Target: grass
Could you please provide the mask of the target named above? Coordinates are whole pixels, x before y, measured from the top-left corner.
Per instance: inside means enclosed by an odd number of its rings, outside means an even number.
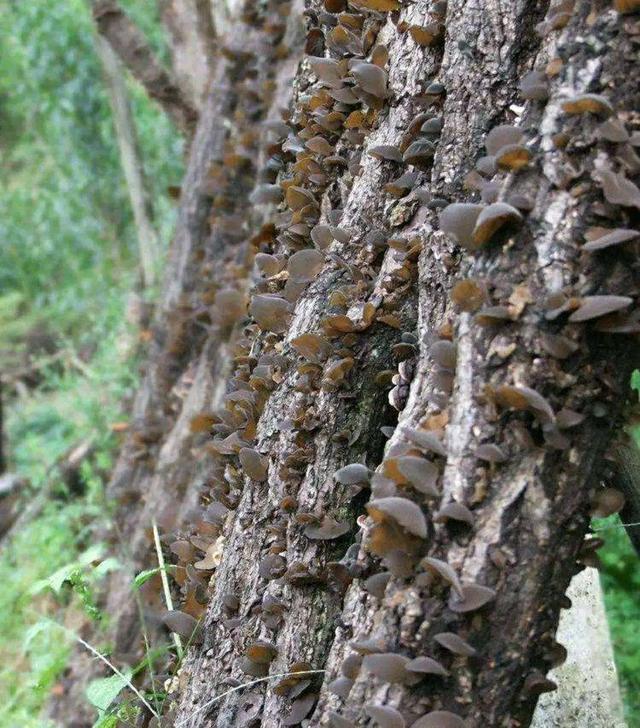
[[[108,517],[103,498],[103,480],[112,467],[117,442],[109,424],[123,419],[122,403],[134,393],[136,362],[123,357],[117,346],[127,332],[122,319],[117,326],[115,310],[105,317],[102,342],[83,373],[71,368],[48,372],[42,385],[26,397],[14,402],[9,410],[8,439],[12,444],[13,468],[30,479],[32,498],[36,497],[49,478],[54,477],[53,498],[47,502],[41,515],[21,529],[0,555],[0,634],[0,703],[4,706],[0,719],[0,726],[42,726],[38,713],[66,663],[71,642],[50,626],[52,619],[68,626],[78,626],[99,615],[92,610],[91,585],[104,576],[105,568],[95,570],[101,559],[77,564],[81,554],[94,546],[93,533]],[[94,444],[94,454],[82,469],[83,493],[69,494],[50,470],[51,464],[70,448],[89,437]],[[72,565],[69,577],[55,596],[49,588],[33,590],[36,585]]]
[[[619,677],[627,721],[630,728],[640,725],[640,561],[624,529],[610,526],[619,526],[619,517],[612,517],[596,525],[607,528],[600,533],[606,541],[604,547],[598,552],[602,561],[601,580],[604,592],[605,603],[614,649],[614,655]]]

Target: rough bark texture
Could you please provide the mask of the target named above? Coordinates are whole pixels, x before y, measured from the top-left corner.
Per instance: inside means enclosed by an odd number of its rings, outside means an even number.
[[[106,39],[125,65],[143,86],[151,98],[157,102],[182,132],[191,135],[197,118],[197,113],[188,98],[167,70],[162,67],[140,30],[123,11],[115,0],[95,0],[92,4],[94,18],[99,31]]]
[[[162,21],[169,32],[173,71],[181,88],[185,90],[190,103],[195,108],[200,109],[207,93],[211,72],[211,64],[215,56],[216,44],[216,35],[209,0],[164,0],[161,4]]]
[[[158,513],[164,530],[222,545],[220,563],[212,570],[202,646],[189,649],[167,726],[285,726],[290,702],[270,681],[226,694],[231,686],[252,680],[243,657],[255,639],[273,642],[278,652],[267,669],[275,676],[300,661],[325,672],[292,689],[305,692],[307,726],[367,725],[367,705],[398,708],[408,726],[430,711],[446,710],[464,718],[467,728],[528,725],[546,674],[558,652],[553,635],[588,524],[589,501],[603,471],[608,443],[622,416],[628,376],[636,358],[631,336],[599,332],[592,322],[570,323],[566,316],[584,295],[637,295],[637,269],[617,246],[591,256],[579,250],[591,227],[633,227],[638,211],[605,200],[594,165],[625,155],[633,177],[634,154],[598,137],[598,116],[564,114],[562,101],[586,93],[604,94],[631,132],[638,125],[634,43],[638,23],[607,8],[579,2],[542,35],[535,26],[551,16],[546,3],[449,0],[442,43],[420,47],[405,27],[433,22],[432,3],[418,0],[391,14],[365,13],[362,31],[389,52],[387,99],[349,130],[311,126],[332,103],[301,55],[302,2],[247,4],[220,44],[222,55],[191,153],[169,274],[157,327],[167,338],[155,344],[135,412],[139,426],[124,449],[109,490],[113,498],[142,497],[120,509],[120,525],[137,567],[144,564],[148,523]],[[484,136],[498,124],[515,124],[524,131],[532,160],[518,173],[497,172],[495,196],[508,201],[521,194],[532,200],[520,226],[471,254],[439,229],[439,209],[449,202],[478,202],[479,194],[465,178],[484,154]],[[340,227],[319,271],[299,294],[283,333],[261,331],[249,316],[230,327],[231,313],[209,305],[223,288],[281,295],[286,273],[263,280],[251,269],[256,251],[284,256],[311,245],[307,229],[318,221]],[[396,527],[397,545],[415,556],[410,571],[380,544],[364,506],[370,494],[334,481],[336,470],[356,461],[376,470],[372,498],[394,495],[410,499],[424,515],[428,538],[410,538]],[[449,675],[385,682],[362,666],[344,698],[329,690],[358,639],[406,657],[430,656],[444,663]],[[366,154],[372,146],[406,144],[415,117],[424,110],[443,119],[432,163],[418,166],[413,191],[398,199],[382,190],[406,168]],[[406,439],[405,426],[426,429],[442,441],[442,452],[427,454],[439,471],[437,498],[389,479],[394,457],[423,454]],[[415,562],[424,555],[446,561],[466,588],[476,583],[496,592],[485,606],[462,614],[446,582],[424,573],[415,577]],[[137,618],[124,575],[114,576],[107,609],[118,616],[116,638],[121,653],[137,649]],[[484,325],[451,302],[452,286],[467,276],[484,282],[487,306],[504,306],[507,318]],[[276,179],[305,187],[319,203],[298,214],[248,201]],[[309,331],[331,338],[329,364],[304,364],[290,342]],[[548,71],[549,101],[521,101],[517,80],[534,68]],[[321,170],[306,168],[302,148],[311,135],[326,137],[350,168],[313,151]],[[268,478],[259,482],[244,476],[236,453],[246,445],[268,458]],[[307,2],[306,22],[312,30],[306,51],[322,53],[317,23],[330,38],[324,3]],[[477,657],[455,657],[432,639],[440,632],[455,632],[476,647]],[[306,525],[326,515],[347,526],[338,540],[309,539]],[[473,524],[433,518],[438,509],[455,502],[471,509]],[[382,599],[367,592],[363,579],[384,569],[393,572]],[[567,359],[551,356],[548,335],[562,333],[577,345]],[[213,438],[188,432],[193,416],[211,412]],[[508,459],[491,464],[476,455],[479,444],[497,443]],[[560,430],[552,425],[563,408],[586,416],[576,427]],[[457,363],[443,372],[440,339],[455,343]],[[378,229],[397,242],[382,249],[365,243],[366,235]],[[326,317],[348,314],[355,330],[341,335]],[[280,620],[265,619],[265,596],[283,604]],[[557,316],[549,299],[562,288],[572,300]],[[502,386],[528,387],[546,399],[530,402]],[[268,573],[266,558],[281,557],[281,573]],[[281,117],[289,122],[290,138],[283,146]],[[387,444],[379,429],[398,422]],[[265,119],[272,122],[263,140],[256,133]],[[447,93],[426,93],[435,80]],[[201,495],[202,508],[189,513]]]

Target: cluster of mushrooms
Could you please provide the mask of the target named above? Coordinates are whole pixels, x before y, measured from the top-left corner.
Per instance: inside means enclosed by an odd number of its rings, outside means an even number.
[[[190,426],[213,462],[203,493],[204,505],[191,532],[168,546],[178,563],[174,575],[183,597],[181,609],[165,614],[165,625],[194,644],[201,644],[209,581],[220,559],[221,537],[245,487],[270,480],[270,454],[257,448],[258,421],[272,394],[286,377],[296,376],[295,390],[313,398],[319,392],[339,392],[355,369],[362,335],[375,324],[398,331],[393,350],[398,369],[380,374],[380,384],[389,388],[389,403],[398,411],[404,407],[416,360],[418,339],[402,329],[402,295],[414,286],[423,239],[394,237],[383,229],[372,229],[354,239],[354,231],[341,226],[342,209],[325,205],[337,180],[348,187],[359,174],[363,153],[396,170],[383,194],[398,201],[413,192],[418,202],[439,209],[439,229],[472,256],[503,244],[525,221],[536,200],[518,192],[501,199],[504,178],[530,169],[536,155],[525,130],[507,124],[494,127],[485,137],[485,153],[464,181],[472,201],[437,201],[417,186],[422,173],[430,169],[442,129],[441,107],[447,91],[435,78],[424,87],[428,109],[411,120],[398,145],[367,146],[366,139],[384,113],[388,98],[388,49],[376,37],[389,18],[422,49],[443,43],[447,3],[434,1],[425,25],[410,25],[400,20],[401,0],[324,0],[322,10],[309,10],[304,79],[297,91],[294,109],[262,123],[267,140],[257,186],[252,166],[257,154],[256,122],[268,106],[274,85],[258,76],[255,58],[239,49],[226,49],[228,62],[238,77],[235,93],[241,98],[225,157],[211,169],[212,224],[237,243],[244,241],[235,206],[245,192],[266,220],[245,246],[233,245],[222,253],[225,261],[203,265],[204,281],[214,281],[203,297],[212,324],[228,334],[235,367],[221,408],[195,416]],[[338,469],[333,476],[336,487],[372,493],[359,522],[363,548],[380,567],[366,577],[343,561],[330,563],[324,573],[314,573],[301,563],[286,561],[286,520],[293,519],[308,539],[331,542],[353,531],[353,524],[329,513],[321,515],[300,512],[295,491],[314,455],[309,440],[320,424],[312,412],[301,405],[277,426],[297,434],[276,475],[283,488],[270,544],[258,567],[263,581],[283,580],[294,587],[327,582],[345,586],[358,577],[371,597],[382,599],[390,579],[412,579],[417,587],[441,590],[456,629],[433,634],[431,654],[405,655],[390,651],[374,639],[357,640],[328,689],[345,701],[360,670],[383,682],[416,685],[427,678],[435,688],[458,666],[476,658],[471,626],[473,615],[496,597],[493,587],[462,581],[448,562],[423,555],[435,523],[461,534],[474,528],[474,511],[462,502],[441,502],[439,483],[447,455],[445,415],[433,416],[423,427],[400,426],[402,439],[395,438],[375,472],[357,461]],[[640,209],[640,190],[626,177],[639,171],[640,132],[629,133],[606,96],[586,93],[561,101],[568,131],[553,137],[555,149],[566,149],[584,117],[606,148],[594,177],[607,204]],[[611,294],[579,295],[563,289],[545,301],[547,321],[588,322],[601,332],[640,333],[640,318],[631,297]],[[568,447],[567,430],[580,425],[585,415],[570,409],[555,411],[550,401],[532,387],[504,384],[485,394],[499,410],[530,413],[549,448]],[[452,304],[484,327],[516,321],[529,300],[514,295],[507,305],[492,303],[483,280],[460,279],[450,291]],[[307,673],[317,667],[290,656],[289,675],[268,688],[292,701],[283,725],[298,725],[310,715],[318,699],[318,685]],[[295,306],[321,276],[343,269],[352,282],[329,286],[328,312],[312,331],[290,333]],[[457,353],[452,329],[444,327],[428,349],[443,413],[454,383]],[[603,257],[638,243],[640,232],[624,227],[589,229],[583,254]],[[247,12],[246,22],[262,24],[272,41],[274,61],[287,55],[282,40],[289,3],[272,0],[269,13]],[[267,676],[278,651],[276,643],[263,639],[248,643],[238,663],[248,680]],[[522,77],[519,90],[522,100],[543,106],[549,97],[551,80],[562,70],[559,59]],[[465,728],[463,716],[440,708],[412,719],[411,728]],[[366,704],[363,713],[381,728],[404,728],[407,717],[392,705]],[[257,611],[265,627],[276,633],[288,605],[266,593]],[[564,27],[572,15],[573,0],[554,3],[537,32],[545,34]],[[579,348],[574,338],[559,333],[544,335],[545,352],[560,361],[569,357]],[[592,514],[602,516],[620,511],[625,500],[618,491],[604,487],[594,498]],[[362,269],[374,269],[389,251],[394,262],[387,289],[373,291]],[[498,441],[479,445],[474,456],[493,470],[509,459]],[[240,629],[240,597],[231,592],[223,594],[224,629]],[[535,695],[556,687],[540,673],[531,673],[524,688]],[[347,263],[338,252],[355,242],[361,249],[362,267]],[[184,328],[177,327],[170,351],[179,356],[189,347]],[[579,556],[583,563],[595,563],[599,539],[590,539]],[[336,712],[329,712],[332,726],[345,728],[355,723]],[[614,0],[619,13],[638,11],[637,1]],[[566,652],[557,644],[551,664],[563,662]],[[247,272],[253,286],[249,292],[242,285]]]

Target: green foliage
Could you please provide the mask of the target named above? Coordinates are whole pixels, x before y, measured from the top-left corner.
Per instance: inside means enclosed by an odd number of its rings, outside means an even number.
[[[129,683],[134,672],[129,668],[120,675],[114,674],[109,677],[94,680],[89,683],[86,690],[86,694],[89,701],[99,711],[99,723],[108,709],[121,692]]]
[[[603,564],[601,575],[607,613],[614,649],[615,660],[618,671],[629,726],[640,725],[640,601],[640,561],[624,529],[620,525],[619,517],[615,516],[595,523],[595,527],[605,529],[600,533],[605,539],[605,546],[598,552]]]
[[[0,292],[16,291],[58,330],[85,331],[84,318],[88,311],[100,311],[113,288],[118,286],[122,271],[136,268],[137,247],[125,185],[121,172],[108,99],[103,89],[101,69],[93,50],[93,28],[86,0],[12,2],[0,0],[0,35],[3,39],[3,51],[0,55],[0,153],[5,171],[0,180],[0,237],[2,248]],[[166,240],[171,221],[170,204],[164,188],[180,179],[180,140],[168,122],[138,87],[131,83],[134,115],[138,126],[145,166],[158,204],[157,215]],[[155,3],[128,2],[136,20],[148,28],[153,27]]]
[[[0,372],[19,370],[27,352],[36,359],[40,379],[37,388],[4,405],[11,468],[30,481],[30,498],[37,498],[42,486],[53,483],[52,496],[38,517],[26,525],[0,553],[0,703],[0,728],[43,728],[48,725],[39,713],[68,658],[71,642],[55,621],[75,629],[92,619],[104,619],[96,605],[96,589],[104,575],[119,564],[99,555],[92,535],[100,525],[108,525],[109,509],[103,498],[103,482],[112,466],[117,441],[110,424],[125,419],[124,410],[136,388],[138,362],[130,356],[138,332],[129,330],[124,320],[127,295],[136,285],[138,262],[137,242],[101,69],[93,50],[93,28],[87,0],[0,0],[0,158],[4,169],[0,181]],[[165,187],[181,182],[181,140],[165,116],[130,79],[131,102],[161,238],[165,246],[173,228],[174,210]],[[81,468],[82,491],[70,493],[52,466],[68,449],[90,440],[93,456]],[[155,4],[143,0],[126,0],[123,4],[147,34],[160,56],[167,57]],[[33,349],[33,332],[46,332],[55,352],[51,357]],[[115,725],[116,717],[104,714],[101,725]]]

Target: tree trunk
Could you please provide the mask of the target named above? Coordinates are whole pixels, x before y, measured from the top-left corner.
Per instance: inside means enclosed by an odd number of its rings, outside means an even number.
[[[96,49],[102,65],[112,109],[117,141],[119,146],[121,163],[126,182],[134,218],[140,253],[140,266],[145,287],[154,285],[159,261],[159,252],[158,237],[153,222],[153,207],[147,186],[135,127],[131,112],[126,86],[123,78],[121,65],[107,40],[98,34],[96,38]]]
[[[185,89],[188,98],[193,108],[200,109],[207,93],[211,72],[211,64],[215,56],[216,46],[216,36],[210,4],[208,0],[162,0],[161,5],[162,22],[169,32],[173,71],[181,88]]]
[[[223,51],[192,149],[154,350],[136,405],[137,426],[120,458],[109,493],[124,503],[118,520],[137,569],[151,553],[145,531],[156,513],[163,527],[210,553],[193,558],[210,582],[202,645],[189,648],[166,725],[279,727],[297,724],[290,710],[311,726],[363,726],[379,705],[402,714],[379,725],[498,727],[529,725],[539,694],[554,687],[544,676],[563,654],[554,637],[569,580],[592,555],[582,544],[589,522],[590,501],[607,465],[607,447],[623,416],[629,375],[637,355],[632,337],[606,329],[638,330],[634,317],[600,317],[607,306],[629,306],[631,301],[586,296],[637,296],[637,266],[620,245],[589,254],[580,248],[607,228],[630,228],[637,222],[638,190],[605,170],[607,164],[638,174],[633,148],[601,122],[610,113],[635,131],[634,44],[638,20],[584,1],[554,9],[525,0],[504,3],[449,0],[441,41],[427,41],[440,5],[417,0],[392,13],[358,12],[360,5],[396,6],[394,1],[353,2],[341,32],[334,31],[324,3],[293,1],[285,18],[287,3],[247,4],[219,43]],[[480,202],[479,187],[485,206],[496,198],[521,209],[476,231],[477,250],[455,244],[441,207],[453,202]],[[485,135],[500,124],[516,125],[526,138],[499,155],[529,162],[517,171],[497,170],[493,186],[472,170],[485,153]],[[382,102],[379,73],[370,68],[331,68],[320,82],[302,55],[302,17],[308,26],[307,53],[356,56],[360,37],[388,76]],[[121,573],[111,580],[107,610],[117,618],[117,649],[126,654],[139,647],[136,612]],[[257,675],[285,673],[301,663],[318,673],[282,685],[277,678],[232,691]],[[543,72],[534,85],[548,87],[548,100],[523,100],[518,81],[533,68]],[[259,310],[265,294],[285,295],[291,306],[285,318]],[[281,266],[295,251],[311,248],[310,228],[322,253]],[[192,614],[201,591],[192,577],[181,586]],[[274,182],[284,182],[287,202],[274,209]],[[455,645],[445,650],[442,633],[454,633],[473,647]],[[395,179],[408,170],[416,174],[403,193]],[[282,257],[258,259],[267,280],[253,267],[256,252]],[[249,288],[249,317],[240,315]],[[412,163],[399,164],[398,145]],[[192,434],[205,423],[212,435]]]

